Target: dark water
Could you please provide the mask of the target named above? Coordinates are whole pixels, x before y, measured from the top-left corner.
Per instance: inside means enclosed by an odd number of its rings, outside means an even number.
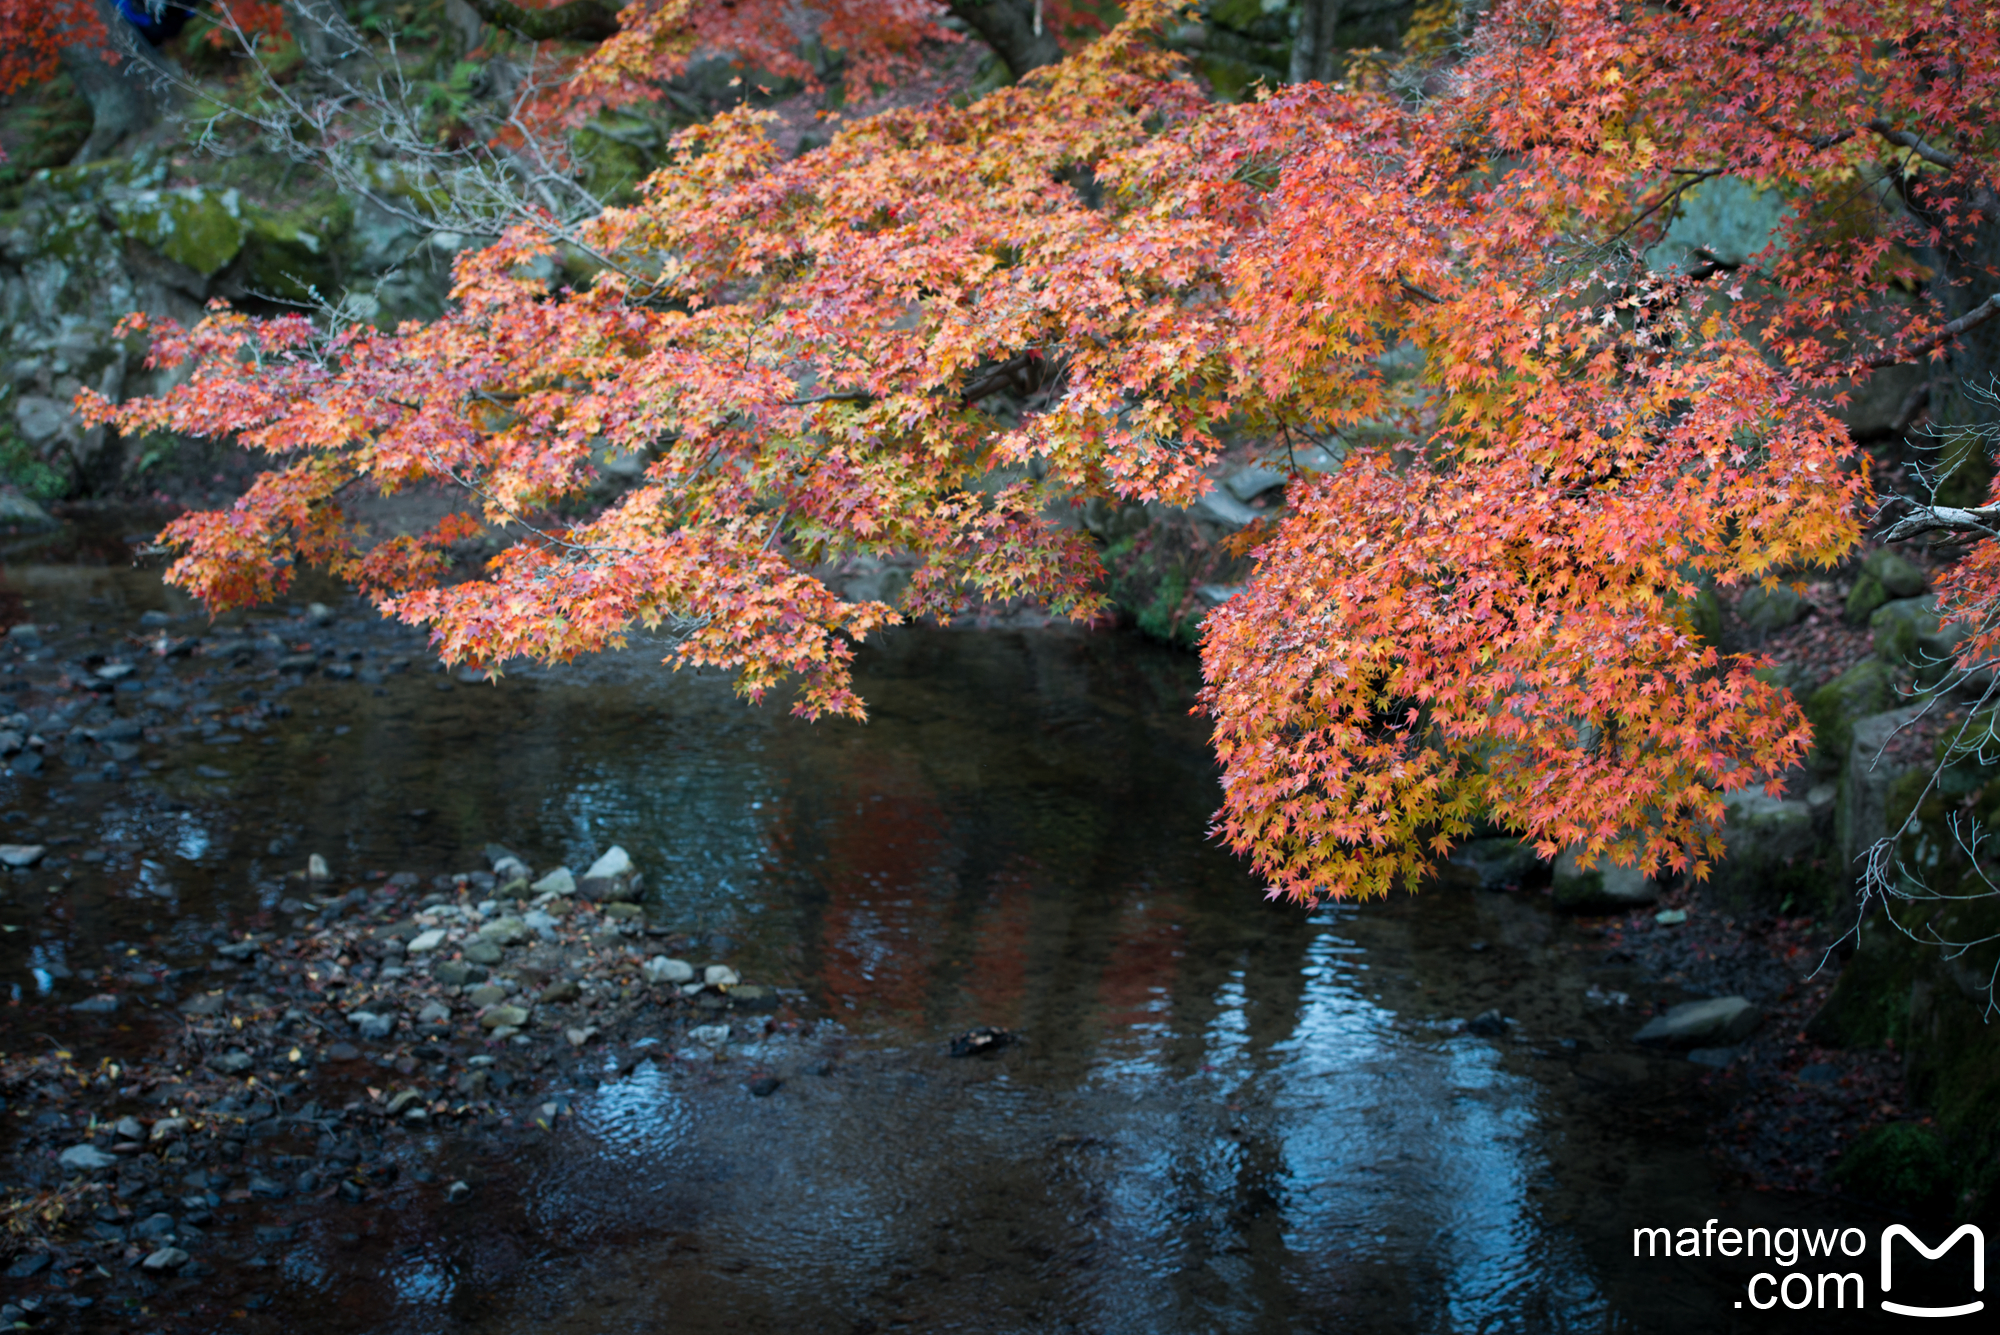
[[[576,1118],[466,1207],[383,1221],[394,1243],[360,1258],[311,1225],[279,1256],[270,1327],[460,1331],[1660,1331],[1786,1328],[1786,1312],[1737,1309],[1756,1263],[1633,1258],[1632,1229],[1644,1225],[1866,1226],[1869,1252],[1836,1268],[1865,1273],[1873,1303],[1876,1221],[1816,1199],[1773,1197],[1717,1177],[1703,1143],[1725,1093],[1697,1067],[1632,1048],[1633,1010],[1597,998],[1649,990],[1537,897],[1440,888],[1414,898],[1312,911],[1265,902],[1244,868],[1205,837],[1217,791],[1185,657],[1115,635],[909,632],[893,635],[861,660],[872,722],[805,724],[733,701],[724,682],[667,674],[643,651],[488,686],[454,685],[417,664],[374,688],[320,681],[287,694],[293,717],[234,741],[193,739],[123,786],[17,783],[5,792],[27,828],[113,847],[114,857],[45,901],[9,900],[0,986],[58,989],[46,965],[90,960],[110,943],[270,907],[269,877],[318,851],[340,870],[466,870],[497,839],[541,869],[623,844],[646,873],[657,917],[690,932],[729,937],[744,976],[802,990],[803,1029],[767,1035],[741,1023],[728,1046],[645,1063],[578,1098]],[[165,595],[135,572],[13,568],[7,582],[41,620],[128,622]],[[1022,1042],[994,1059],[949,1060],[945,1040],[976,1023],[1016,1031]],[[187,662],[158,667],[152,685],[235,691]],[[1884,1329],[1883,1318],[1800,1312],[1814,1329]],[[1514,1022],[1500,1039],[1465,1033],[1462,1020],[1495,1007]],[[366,663],[411,650],[357,631]],[[753,1070],[784,1080],[768,1099],[745,1091]]]

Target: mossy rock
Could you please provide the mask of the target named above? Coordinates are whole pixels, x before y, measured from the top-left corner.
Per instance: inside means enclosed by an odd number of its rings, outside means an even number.
[[[187,267],[205,278],[218,273],[238,256],[249,233],[237,190],[215,191],[193,187],[173,190],[140,190],[112,199],[109,206],[119,231],[165,258]]]
[[[1893,671],[1879,659],[1869,659],[1855,664],[1839,676],[1815,690],[1805,702],[1805,712],[1814,729],[1817,755],[1830,764],[1838,764],[1850,748],[1854,720],[1883,712],[1895,704],[1895,684]]]
[[[244,281],[252,293],[290,301],[310,301],[315,292],[329,300],[336,296],[338,274],[328,239],[291,219],[257,210],[249,216]]]
[[[1767,634],[1789,628],[1807,615],[1811,608],[1804,598],[1787,585],[1780,584],[1777,588],[1767,590],[1760,585],[1750,588],[1738,600],[1736,616],[1746,629],[1754,633]]]
[[[1910,1122],[1896,1122],[1867,1130],[1847,1148],[1831,1176],[1850,1193],[1876,1203],[1913,1211],[1927,1211],[1948,1207],[1954,1195],[1955,1174],[1944,1143],[1933,1130]]]

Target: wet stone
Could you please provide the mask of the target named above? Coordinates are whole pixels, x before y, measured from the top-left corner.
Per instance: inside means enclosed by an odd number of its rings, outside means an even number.
[[[154,1213],[132,1227],[132,1235],[135,1239],[156,1240],[171,1238],[175,1232],[175,1221],[172,1216],[165,1213]]]
[[[494,1006],[481,1017],[480,1024],[489,1030],[508,1029],[518,1029],[526,1024],[529,1018],[529,1012],[522,1007],[509,1005]]]
[[[465,960],[473,964],[490,966],[500,964],[504,958],[504,951],[499,945],[487,940],[470,942],[462,952]]]
[[[73,1171],[91,1171],[116,1167],[119,1161],[116,1157],[89,1144],[79,1144],[64,1150],[59,1157],[60,1165]]]
[[[475,1006],[484,1007],[500,1004],[506,1000],[508,994],[505,989],[497,985],[491,984],[475,988],[468,996],[468,1000]]]
[[[335,1042],[328,1047],[325,1054],[328,1059],[334,1061],[351,1061],[356,1059],[361,1055],[359,1049],[347,1042]]]
[[[187,1252],[176,1247],[168,1246],[161,1248],[145,1258],[142,1264],[143,1269],[150,1272],[169,1272],[177,1270],[186,1265],[192,1259]]]

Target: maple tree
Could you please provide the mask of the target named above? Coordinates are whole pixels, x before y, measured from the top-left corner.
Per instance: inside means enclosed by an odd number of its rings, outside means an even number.
[[[172,579],[220,607],[272,597],[303,561],[349,578],[388,614],[431,626],[446,660],[562,659],[668,627],[675,661],[730,668],[751,698],[796,675],[799,713],[863,715],[848,672],[853,642],[899,618],[955,615],[976,601],[1029,596],[1078,619],[1102,612],[1094,547],[1061,514],[1084,495],[1192,504],[1228,441],[1251,440],[1279,467],[1317,446],[1338,466],[1291,476],[1285,510],[1244,537],[1256,575],[1204,625],[1202,659],[1225,795],[1217,830],[1284,895],[1374,894],[1420,873],[1482,819],[1592,859],[1701,871],[1715,854],[1723,790],[1774,779],[1806,753],[1811,733],[1790,695],[1697,636],[1690,608],[1702,586],[1771,582],[1850,551],[1874,500],[1864,461],[1835,413],[1840,396],[1881,366],[1944,355],[2000,306],[1973,291],[1994,206],[1997,43],[1990,15],[1953,0],[1695,0],[1650,7],[1577,0],[1500,0],[1429,61],[1358,63],[1348,83],[1288,86],[1239,105],[1214,105],[1154,37],[1174,7],[1141,2],[1106,36],[967,106],[941,103],[843,122],[828,146],[782,161],[761,112],[735,110],[684,132],[638,202],[588,223],[589,272],[565,288],[547,277],[556,247],[530,227],[459,259],[451,311],[389,332],[218,310],[193,330],[148,325],[153,363],[186,367],[186,381],[159,398],[89,409],[123,428],[234,436],[275,463],[238,504],[174,521]],[[1786,201],[1773,242],[1744,263],[1652,258],[1685,196],[1723,176]],[[419,536],[372,542],[342,512],[345,492],[441,482],[464,491],[467,510]],[[894,553],[921,562],[896,606],[840,598],[813,573],[840,556]],[[644,481],[596,514],[575,512],[606,448],[642,453]],[[1946,605],[1968,615],[2000,592],[2000,558],[1989,547],[1947,578]],[[615,38],[577,72],[578,86],[639,90]],[[480,575],[454,574],[452,547],[478,530],[507,540]]]

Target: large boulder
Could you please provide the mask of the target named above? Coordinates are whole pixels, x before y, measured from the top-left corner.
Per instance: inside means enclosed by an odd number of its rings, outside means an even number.
[[[1737,619],[1748,631],[1761,636],[1788,628],[1804,618],[1810,611],[1810,604],[1788,585],[1782,584],[1768,590],[1760,585],[1752,587],[1741,595],[1736,606]]]
[[[1927,682],[1942,677],[1959,643],[1967,633],[1963,625],[1941,626],[1935,594],[1886,602],[1874,611],[1869,620],[1876,656],[1895,666],[1911,665],[1917,668],[1919,680]]]
[[[1659,889],[1649,876],[1636,868],[1619,866],[1601,858],[1594,868],[1583,869],[1578,851],[1573,848],[1558,856],[1553,869],[1554,900],[1558,908],[1574,912],[1617,912],[1657,901]]]
[[[1918,568],[1898,554],[1885,548],[1876,550],[1865,560],[1848,597],[1845,610],[1848,620],[1858,624],[1866,624],[1877,608],[1892,600],[1916,597],[1924,593],[1929,587],[1928,577]]]
[[[1860,718],[1852,723],[1835,818],[1835,841],[1842,861],[1837,876],[1843,886],[1852,884],[1858,860],[1871,846],[1889,834],[1890,794],[1902,776],[1930,763],[1930,754],[1902,756],[1889,749],[1893,738],[1921,712],[1921,706],[1913,705]]]
[[[1838,875],[1824,865],[1824,841],[1830,833],[1831,802],[1819,807],[1801,798],[1770,798],[1759,786],[1731,790],[1723,795],[1726,811],[1722,832],[1726,853],[1710,874],[1711,893],[1736,907],[1758,906],[1784,910],[1796,904],[1818,904]]]
[[[1873,658],[1860,661],[1807,697],[1803,708],[1814,729],[1816,754],[1824,769],[1840,766],[1852,744],[1854,720],[1878,714],[1895,703],[1895,676],[1887,664]]]

